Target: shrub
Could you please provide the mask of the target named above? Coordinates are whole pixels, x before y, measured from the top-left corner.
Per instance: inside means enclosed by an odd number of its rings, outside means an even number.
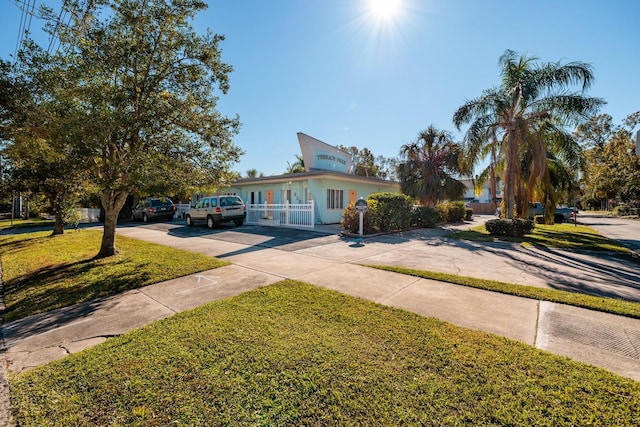
[[[364,213],[363,220],[363,234],[373,234],[379,232],[380,228],[380,217],[378,205],[378,202],[374,200],[368,200],[368,211]],[[350,203],[343,211],[341,226],[346,230],[352,233],[359,233],[359,212],[355,210],[353,203]]]
[[[466,208],[464,202],[458,201],[460,202],[446,202],[438,204],[436,208],[439,212],[441,217],[444,222],[458,222],[462,221],[466,216]]]
[[[469,208],[466,208],[465,211],[465,220],[467,221],[471,221],[473,216],[473,209]]]
[[[513,237],[522,237],[526,234],[533,232],[534,225],[533,221],[526,219],[493,219],[485,222],[485,227],[489,233],[493,235]]]
[[[413,224],[418,227],[425,228],[434,228],[436,224],[442,220],[439,212],[436,208],[428,206],[416,206],[413,211]]]
[[[534,220],[535,223],[538,224],[545,224],[545,217],[542,215],[535,215]]]
[[[379,231],[384,232],[398,230],[404,230],[410,228],[412,220],[413,210],[413,202],[410,197],[399,193],[384,192],[371,194],[368,198],[368,202],[376,201],[378,204],[378,212],[380,220],[379,225]]]

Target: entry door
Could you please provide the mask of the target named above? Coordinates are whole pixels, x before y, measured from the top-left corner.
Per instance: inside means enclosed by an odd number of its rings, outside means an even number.
[[[355,202],[357,199],[357,191],[352,189],[350,190],[349,191],[349,203],[351,204],[355,204]]]
[[[267,205],[268,204],[274,204],[274,191],[272,190],[267,190],[265,196]]]

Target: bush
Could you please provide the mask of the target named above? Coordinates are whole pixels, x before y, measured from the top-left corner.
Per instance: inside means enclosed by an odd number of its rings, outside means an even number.
[[[448,202],[442,203],[437,205],[436,208],[439,212],[441,217],[444,222],[458,222],[463,221],[466,216],[466,208],[464,202],[458,201],[460,202]]]
[[[368,211],[364,213],[363,220],[363,234],[374,234],[380,231],[380,217],[378,205],[378,202],[374,200],[368,200]],[[352,233],[359,233],[359,212],[355,210],[354,204],[350,203],[343,211],[341,226],[346,230]]]
[[[399,230],[405,230],[411,227],[413,212],[413,202],[410,197],[399,193],[384,192],[371,194],[368,198],[368,202],[375,201],[378,203],[378,212],[380,220],[379,225],[379,231],[384,232]]]
[[[473,216],[473,209],[469,208],[466,208],[465,211],[465,220],[467,221],[471,221]]]
[[[545,224],[545,220],[546,222],[544,215],[535,215],[534,220],[535,224]]]
[[[534,230],[534,225],[533,221],[526,219],[493,219],[485,222],[485,227],[490,234],[494,235],[512,237],[522,237],[526,234],[530,233]]]
[[[427,206],[416,206],[413,211],[413,225],[423,228],[434,228],[436,224],[442,220],[439,212],[436,208]]]

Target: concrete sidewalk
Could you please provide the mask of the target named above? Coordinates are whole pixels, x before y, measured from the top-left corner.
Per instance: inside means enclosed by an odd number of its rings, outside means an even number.
[[[545,350],[604,368],[640,382],[640,320],[626,318],[558,304],[543,302],[403,275],[364,267],[358,264],[404,265],[415,268],[452,271],[462,275],[492,278],[505,281],[544,287],[600,289],[606,295],[626,295],[640,300],[638,265],[624,267],[624,261],[558,252],[547,253],[502,246],[480,248],[469,242],[448,242],[445,237],[447,230],[438,229],[378,237],[361,242],[321,233],[302,242],[273,243],[273,239],[245,230],[190,236],[182,235],[178,229],[164,230],[146,226],[118,228],[118,234],[202,253],[230,261],[233,265],[157,284],[112,297],[42,314],[3,325],[8,370],[15,372],[45,364],[151,322],[199,305],[273,283],[284,278],[296,279],[365,299],[445,320],[460,326],[486,331],[520,341]]]

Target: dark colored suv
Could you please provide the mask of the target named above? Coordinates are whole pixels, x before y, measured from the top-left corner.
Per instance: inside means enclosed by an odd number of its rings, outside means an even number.
[[[220,223],[233,221],[237,226],[241,226],[244,222],[246,215],[246,206],[240,197],[233,195],[226,195],[222,196],[216,196],[206,197],[198,201],[194,207],[188,210],[185,214],[186,225],[191,226],[197,222],[205,222],[209,228],[213,228]]]
[[[132,208],[131,217],[132,220],[136,220],[140,219],[145,223],[150,220],[165,219],[172,221],[175,215],[176,207],[169,197],[149,197],[141,201]]]

